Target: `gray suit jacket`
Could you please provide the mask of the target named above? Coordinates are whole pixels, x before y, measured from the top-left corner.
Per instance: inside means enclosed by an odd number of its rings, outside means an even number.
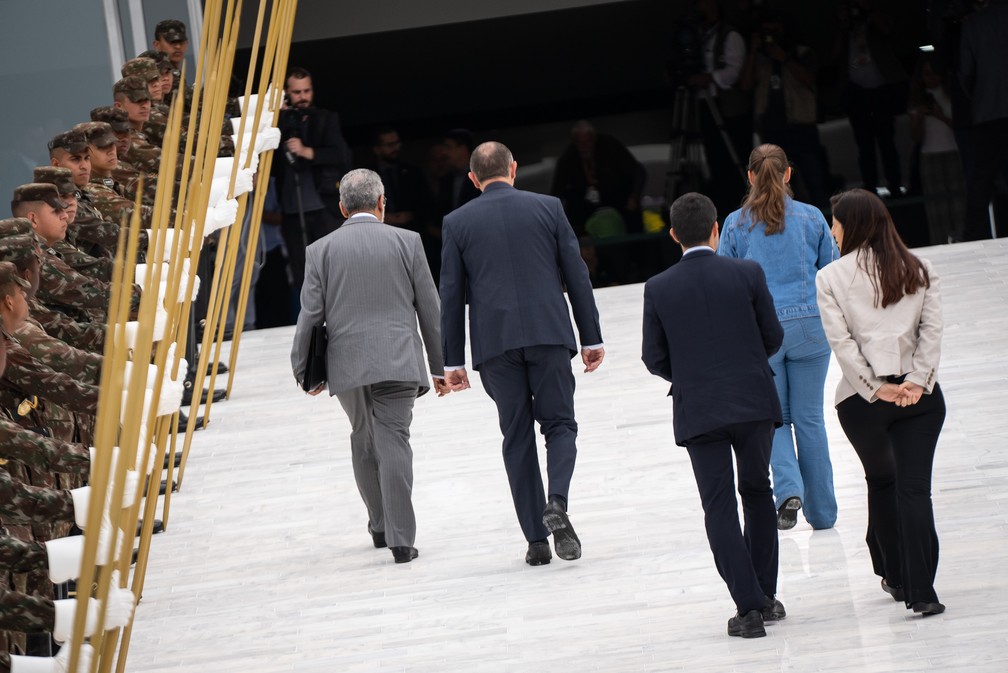
[[[347,220],[339,229],[309,246],[306,251],[305,278],[301,294],[301,309],[292,346],[291,361],[296,381],[301,381],[312,328],[324,322],[328,328],[327,379],[330,395],[361,386],[385,381],[416,382],[422,395],[429,390],[430,384],[423,358],[423,345],[427,347],[429,367],[432,373],[441,377],[444,368],[439,331],[440,303],[418,233],[387,225],[370,218],[356,216]]]

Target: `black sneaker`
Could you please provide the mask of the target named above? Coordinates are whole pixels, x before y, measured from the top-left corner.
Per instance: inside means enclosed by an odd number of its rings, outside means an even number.
[[[797,512],[802,508],[801,500],[797,497],[790,497],[784,501],[778,509],[777,526],[779,530],[788,530],[794,528],[797,522]]]
[[[766,604],[761,611],[762,617],[764,622],[773,622],[783,620],[786,616],[786,612],[784,607],[780,601],[774,598],[768,598]]]
[[[745,638],[753,638],[764,637],[766,634],[763,616],[759,610],[751,610],[743,615],[737,614],[728,620],[727,635]]]

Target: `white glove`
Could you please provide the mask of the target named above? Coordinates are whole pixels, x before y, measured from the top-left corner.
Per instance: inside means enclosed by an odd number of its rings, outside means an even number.
[[[257,149],[261,151],[276,150],[280,143],[281,137],[281,133],[279,129],[275,127],[270,126],[264,129],[261,129],[257,139]]]
[[[111,573],[109,592],[107,600],[105,629],[120,628],[126,626],[129,622],[135,606],[134,594],[130,589],[121,587],[120,573],[116,570]]]
[[[238,203],[236,199],[221,200],[217,205],[208,208],[204,224],[204,236],[208,236],[218,230],[228,226],[234,223],[237,217]]]
[[[72,634],[74,617],[77,607],[77,598],[54,600],[55,616],[52,636],[58,642],[64,642]],[[97,632],[100,602],[93,598],[88,598],[84,636],[89,637]]]
[[[156,237],[156,232],[150,229],[145,230],[148,236],[148,247],[146,256],[149,262],[153,263],[160,262],[170,262],[173,247],[177,231],[172,228],[165,229],[165,239],[160,258],[154,259],[153,254]],[[185,256],[189,251],[183,243],[182,249],[180,249],[179,254]]]
[[[227,193],[230,183],[230,175],[223,177],[214,177],[211,182],[210,193],[208,201],[208,206],[212,207],[227,199]],[[204,230],[204,236],[208,235]]]
[[[146,281],[148,277],[153,278],[155,271],[153,264],[136,264],[134,283],[142,287],[146,287]],[[162,269],[159,282],[163,282],[167,279],[169,271],[167,263],[162,263]]]
[[[151,340],[154,342],[164,339],[169,317],[167,312],[163,307],[163,298],[161,298],[161,284],[158,289],[161,300],[155,307],[155,312]],[[137,342],[137,337],[140,325],[139,321],[130,321],[124,324],[124,335],[125,347],[131,350],[136,348]],[[122,345],[117,338],[116,345],[121,347]]]
[[[155,364],[149,364],[147,367],[147,373],[145,383],[145,388],[153,389],[159,374],[159,367]],[[124,386],[128,386],[132,376],[132,373],[135,363],[128,361],[125,363],[124,376]]]
[[[219,157],[215,159],[213,174],[213,178],[216,179],[224,178],[229,180],[233,169],[234,161],[234,157]]]
[[[191,301],[195,302],[198,296],[198,293],[201,285],[201,281],[199,276],[195,276],[194,278],[193,291],[192,289]]]
[[[71,673],[68,667],[71,648],[68,642],[60,650],[55,657],[43,657],[11,655],[10,659],[11,673]],[[85,642],[80,649],[78,659],[78,664],[74,673],[85,673],[90,670],[93,654],[93,647]]]
[[[44,543],[48,560],[48,575],[53,584],[58,584],[79,577],[79,574],[86,536],[77,535],[49,540]],[[95,561],[97,565],[106,565],[111,557],[113,533],[113,527],[109,518],[103,515],[98,534],[98,543]]]
[[[91,488],[88,486],[70,490],[73,505],[75,522],[81,529],[85,528],[87,522],[89,502],[91,494]]]
[[[258,148],[259,138],[257,134],[255,143],[250,156],[249,145],[252,140],[252,136],[247,134],[243,137],[240,145],[236,144],[236,155],[239,160],[239,165],[244,171],[247,158],[249,161],[249,169],[253,176],[258,168],[259,160],[259,152]]]
[[[234,187],[233,196],[236,197],[240,196],[249,192],[253,189],[254,183],[253,179],[255,172],[255,170],[251,168],[241,168],[238,172]]]
[[[182,396],[184,391],[185,367],[180,366],[178,380],[173,380],[167,375],[163,381],[157,406],[156,412],[158,416],[172,415],[180,409]]]

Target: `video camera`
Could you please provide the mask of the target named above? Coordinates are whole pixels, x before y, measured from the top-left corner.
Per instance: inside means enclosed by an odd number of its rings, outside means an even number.
[[[673,28],[671,43],[671,55],[666,64],[666,75],[673,86],[684,86],[691,76],[704,71],[702,38],[699,31],[692,22],[684,21],[677,21]]]

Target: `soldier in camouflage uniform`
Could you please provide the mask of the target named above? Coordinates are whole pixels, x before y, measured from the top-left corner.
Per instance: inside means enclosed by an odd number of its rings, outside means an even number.
[[[124,159],[142,172],[155,173],[159,170],[161,153],[160,147],[153,144],[143,131],[143,126],[150,120],[151,98],[147,83],[142,77],[130,76],[117,81],[113,87],[114,97],[114,106],[127,112],[131,127],[131,147]]]
[[[39,323],[48,334],[79,349],[94,353],[102,353],[104,349],[105,324],[80,322],[75,321],[65,314],[42,305],[34,296],[29,302],[30,316]],[[42,252],[33,234],[19,235],[11,232],[18,230],[8,221],[0,221],[0,261],[8,261],[14,263],[23,278],[38,277]]]
[[[111,177],[122,186],[124,195],[131,200],[135,200],[138,186],[142,179],[143,189],[141,195],[141,200],[144,205],[153,205],[155,200],[157,187],[157,174],[143,173],[124,159],[130,148],[132,143],[129,120],[125,110],[111,106],[94,108],[91,112],[92,121],[109,123],[116,140],[116,148],[118,165],[111,173]]]
[[[151,98],[150,113],[148,121],[144,123],[142,130],[149,141],[158,148],[162,147],[166,128],[169,108],[163,101],[164,97],[161,88],[161,74],[154,59],[138,57],[125,62],[121,70],[123,78],[132,77],[139,77],[145,81]]]
[[[27,218],[42,247],[43,252],[41,278],[38,296],[41,302],[66,313],[80,320],[105,322],[110,300],[110,284],[81,275],[64,262],[51,247],[52,242],[64,238],[66,229],[66,204],[58,198],[58,193],[54,185],[29,183],[16,188],[12,202],[15,218]],[[139,304],[139,288],[134,286],[131,308],[134,313]]]
[[[48,183],[56,186],[61,200],[67,203],[67,228],[68,236],[62,240],[55,241],[52,246],[64,261],[75,270],[82,274],[104,282],[111,282],[113,263],[108,257],[94,257],[81,250],[70,240],[69,234],[77,215],[80,192],[72,180],[69,169],[52,166],[35,167],[32,180],[36,183]]]
[[[106,219],[98,210],[85,189],[90,180],[91,167],[89,150],[86,137],[79,132],[68,131],[56,135],[49,143],[50,160],[52,165],[70,169],[75,185],[82,191],[78,200],[78,212],[72,227],[68,227],[68,235],[73,243],[95,257],[114,257],[119,235],[119,224]]]

